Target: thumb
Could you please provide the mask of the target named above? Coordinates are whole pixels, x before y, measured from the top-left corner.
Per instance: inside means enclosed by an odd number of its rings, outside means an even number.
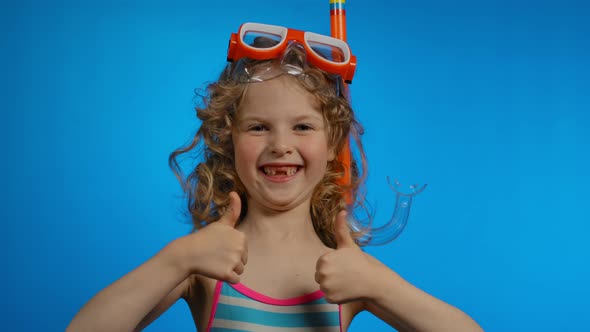
[[[232,227],[235,227],[237,221],[240,215],[241,211],[241,201],[239,195],[235,192],[229,192],[229,203],[224,214],[219,221],[224,224],[228,225]]]
[[[357,246],[352,237],[350,233],[350,229],[346,219],[347,215],[347,211],[340,211],[336,217],[335,224],[335,236],[337,247],[336,249],[357,247]]]

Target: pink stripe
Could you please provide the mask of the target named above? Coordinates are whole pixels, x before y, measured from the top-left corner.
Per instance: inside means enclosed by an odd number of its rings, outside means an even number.
[[[228,284],[233,288],[244,295],[260,302],[273,305],[284,306],[296,305],[305,303],[317,300],[324,297],[324,293],[320,290],[307,294],[301,296],[288,299],[278,299],[266,296],[255,291],[240,283],[234,285]]]
[[[222,281],[217,281],[215,289],[214,294],[211,312],[210,315],[209,320],[206,331],[209,332],[211,328],[213,322],[217,307],[222,287]]]

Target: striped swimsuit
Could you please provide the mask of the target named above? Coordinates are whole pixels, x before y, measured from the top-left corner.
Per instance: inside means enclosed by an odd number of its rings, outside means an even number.
[[[331,304],[326,301],[323,293],[319,290],[315,292],[291,299],[276,299],[261,294],[241,284],[232,285],[224,282],[218,281],[216,285],[211,313],[207,329],[208,332],[244,332],[248,331],[265,332],[269,331],[284,332],[341,332],[340,321],[340,306],[336,304]]]

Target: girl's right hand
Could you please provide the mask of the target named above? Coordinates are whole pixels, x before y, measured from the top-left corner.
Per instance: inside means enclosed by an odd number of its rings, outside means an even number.
[[[226,212],[219,220],[210,224],[196,232],[180,238],[171,243],[176,252],[176,256],[182,268],[190,274],[196,273],[207,277],[232,283],[238,283],[247,261],[247,247],[245,234],[234,228],[241,212],[241,200],[236,192],[229,193],[230,203]]]

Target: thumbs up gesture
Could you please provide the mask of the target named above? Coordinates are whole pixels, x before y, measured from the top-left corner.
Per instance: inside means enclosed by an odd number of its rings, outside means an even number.
[[[350,230],[346,220],[346,212],[342,211],[336,216],[335,227],[335,234],[337,245],[336,249],[321,256],[318,260],[316,266],[315,280],[320,285],[320,289],[324,292],[326,300],[331,303],[341,304],[357,300],[364,300],[370,298],[373,290],[371,286],[375,273],[379,273],[382,268],[386,267],[372,257],[361,250],[354,241],[350,233]]]
[[[210,224],[196,232],[176,240],[174,244],[179,254],[181,265],[190,273],[200,274],[207,277],[232,283],[238,283],[247,261],[247,247],[245,235],[234,228],[241,212],[241,202],[237,193],[231,191],[229,195],[230,204],[224,215],[217,221]]]

